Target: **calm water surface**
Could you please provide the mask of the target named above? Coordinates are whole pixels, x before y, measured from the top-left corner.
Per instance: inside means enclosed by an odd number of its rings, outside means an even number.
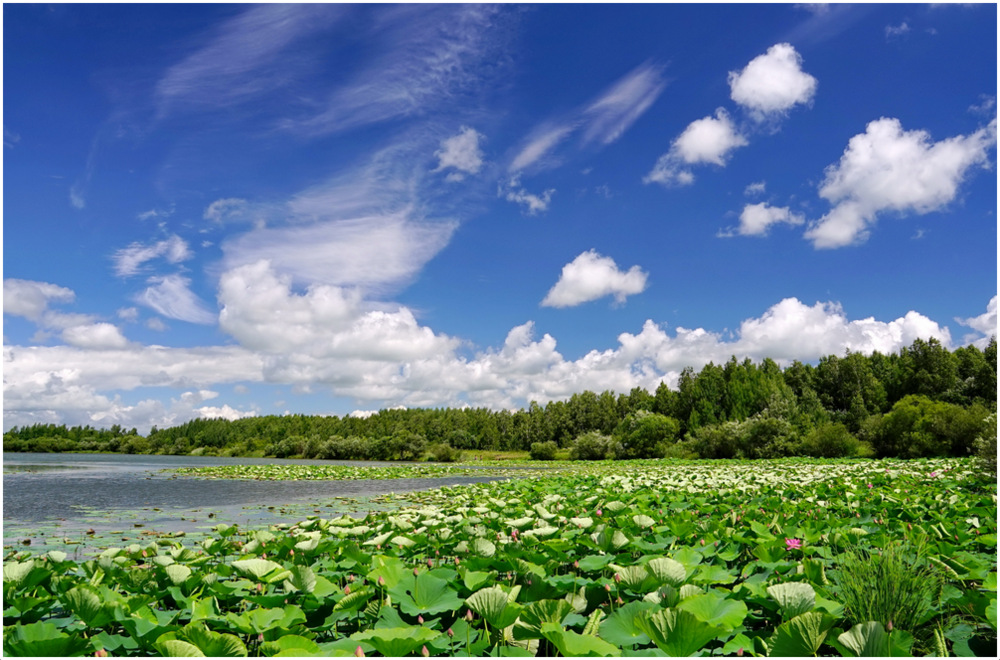
[[[158,529],[180,530],[191,529],[211,511],[213,522],[228,521],[249,524],[260,522],[263,515],[272,523],[283,508],[292,522],[302,519],[311,506],[327,506],[337,498],[360,498],[429,489],[441,486],[491,481],[491,477],[458,477],[355,481],[275,481],[200,479],[172,475],[161,471],[181,467],[260,464],[319,464],[386,465],[390,464],[304,460],[96,454],[30,454],[9,452],[3,454],[3,515],[5,544],[28,534],[28,530],[53,527],[62,535],[83,529],[123,527],[123,521],[136,528],[149,525]],[[326,508],[324,518],[334,515]]]

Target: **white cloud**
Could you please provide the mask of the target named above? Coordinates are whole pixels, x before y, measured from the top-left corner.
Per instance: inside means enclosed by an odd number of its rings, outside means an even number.
[[[247,221],[253,219],[253,209],[247,200],[236,198],[223,198],[214,201],[206,208],[203,214],[204,219],[220,223],[235,221]]]
[[[571,124],[547,127],[535,132],[511,163],[508,169],[509,173],[515,173],[528,167],[540,159],[576,129],[578,125]]]
[[[371,25],[360,36],[366,49],[380,54],[352,73],[321,103],[322,109],[305,117],[286,120],[281,125],[288,130],[307,135],[321,135],[397,118],[420,115],[449,104],[456,95],[482,85],[485,68],[498,68],[503,30],[494,30],[504,9],[486,5],[405,5],[380,7],[375,11]],[[490,67],[480,67],[485,61]]]
[[[76,296],[71,289],[44,282],[8,278],[3,280],[3,309],[5,314],[23,317],[33,321],[40,321],[50,302],[72,302]]]
[[[151,277],[148,281],[151,285],[135,296],[134,301],[149,307],[166,317],[192,323],[209,325],[215,323],[216,317],[190,289],[190,279],[177,274],[172,275]]]
[[[756,196],[764,193],[766,188],[766,181],[759,181],[747,185],[744,191],[744,196]]]
[[[163,332],[167,330],[168,326],[158,317],[150,317],[145,323],[146,327],[157,332]]]
[[[81,348],[90,349],[112,349],[125,347],[128,343],[127,339],[123,336],[119,328],[110,323],[101,322],[71,326],[62,331],[61,338],[67,344]]]
[[[525,144],[511,162],[508,172],[514,174],[538,162],[566,138],[579,129],[583,129],[582,144],[586,145],[595,141],[605,146],[619,139],[638,118],[642,116],[659,96],[666,85],[662,75],[662,67],[647,62],[634,69],[613,84],[595,99],[582,107],[570,113],[569,117],[559,122],[548,122],[532,131]]]
[[[882,118],[869,123],[864,133],[852,137],[838,164],[828,166],[818,194],[836,206],[825,216],[811,225],[805,235],[816,248],[836,248],[864,242],[879,213],[886,211],[923,214],[941,209],[954,200],[970,167],[988,164],[988,152],[996,143],[996,121],[970,134],[932,142],[929,134],[923,130],[904,131],[898,119]]]
[[[139,310],[134,307],[129,307],[125,308],[121,308],[116,311],[117,316],[124,321],[129,322],[135,322],[138,320]]]
[[[987,306],[986,312],[978,316],[962,319],[957,317],[956,321],[962,325],[971,328],[977,332],[967,335],[963,339],[963,343],[968,344],[972,344],[982,349],[986,347],[991,337],[997,337],[997,296],[993,296]]]
[[[606,145],[616,141],[652,104],[659,96],[665,86],[662,74],[662,68],[646,62],[632,71],[616,83],[583,111],[582,120],[585,126],[583,139],[585,143],[596,141]]]
[[[740,223],[735,232],[741,235],[748,236],[766,236],[772,225],[777,224],[802,225],[805,221],[802,215],[793,213],[788,207],[772,207],[765,202],[763,203],[745,205],[740,217]],[[730,233],[722,235],[733,235]]]
[[[905,20],[900,25],[896,26],[889,25],[885,27],[885,34],[887,39],[890,39],[901,36],[910,32],[910,28]]]
[[[815,94],[817,79],[801,70],[802,58],[789,43],[781,43],[773,46],[764,54],[754,58],[741,72],[730,72],[728,79],[733,100],[750,111],[752,117],[759,121],[785,113],[795,105],[809,103]]]
[[[651,172],[643,179],[645,183],[655,182],[667,185],[686,185],[692,183],[694,179],[693,173],[684,166],[707,163],[724,166],[731,151],[748,143],[747,139],[739,133],[728,114],[723,108],[718,108],[714,117],[708,116],[691,123],[673,142],[670,151],[660,157]]]
[[[155,92],[160,115],[181,107],[219,108],[250,100],[261,94],[273,92],[289,83],[303,62],[294,56],[283,56],[291,47],[310,34],[330,27],[344,11],[342,7],[327,5],[268,4],[254,6],[225,22],[207,44],[167,70],[156,86]]]
[[[633,266],[626,272],[619,269],[613,259],[600,255],[594,249],[581,254],[568,264],[564,266],[559,280],[548,293],[542,302],[542,306],[559,307],[570,307],[612,295],[618,304],[623,304],[627,296],[637,294],[645,291],[648,275],[637,266]]]
[[[440,149],[435,154],[439,163],[435,171],[451,168],[458,171],[449,174],[449,180],[460,181],[467,174],[478,174],[483,164],[483,154],[479,143],[486,138],[474,129],[463,125],[458,134],[442,140]]]
[[[552,197],[555,193],[556,189],[547,189],[540,195],[527,192],[520,184],[520,176],[516,175],[506,182],[501,182],[498,186],[498,195],[509,201],[523,205],[530,216],[538,213],[547,211]]]
[[[995,95],[980,94],[980,103],[971,105],[968,109],[969,112],[976,114],[983,115],[988,117],[996,114],[997,99]]]
[[[163,240],[150,245],[134,242],[127,247],[116,251],[112,258],[116,275],[126,277],[138,274],[146,262],[162,257],[169,263],[174,264],[187,260],[193,256],[184,240],[175,234]]]

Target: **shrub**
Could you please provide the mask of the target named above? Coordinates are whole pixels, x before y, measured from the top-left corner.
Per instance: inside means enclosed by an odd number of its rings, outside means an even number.
[[[553,441],[547,441],[545,442],[536,442],[531,444],[530,451],[530,456],[531,460],[548,461],[554,460],[559,446]]]
[[[457,450],[447,443],[443,442],[430,445],[427,450],[429,459],[433,461],[450,463],[460,460],[462,454],[461,450]]]
[[[837,423],[827,423],[813,429],[805,438],[800,447],[800,453],[810,456],[824,458],[858,457],[868,455],[871,451],[870,447],[850,433],[844,424]]]
[[[733,458],[737,456],[738,441],[741,425],[736,422],[727,422],[722,424],[700,427],[688,436],[688,441],[693,449],[701,458],[710,459],[720,458],[725,459]]]
[[[615,445],[614,441],[609,437],[595,431],[591,431],[577,437],[571,444],[569,456],[570,460],[603,460],[613,457],[614,453]]]
[[[985,480],[995,482],[997,478],[997,420],[995,412],[984,420],[985,425],[982,434],[975,440],[973,445],[976,469]]]
[[[620,444],[621,448],[616,454],[616,458],[630,459],[659,458],[664,456],[668,446],[676,441],[680,428],[680,423],[674,418],[642,410],[629,415],[615,428],[614,437]]]

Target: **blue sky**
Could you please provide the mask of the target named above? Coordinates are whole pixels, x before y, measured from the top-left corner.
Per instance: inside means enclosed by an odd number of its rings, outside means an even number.
[[[483,406],[500,409],[565,398],[577,391],[674,385],[682,368],[740,358],[815,361],[822,355],[897,350],[918,338],[937,338],[950,347],[985,342],[996,330],[997,257],[996,184],[996,6],[860,5],[3,5],[4,427],[41,422],[148,428],[199,417],[303,413],[342,414],[398,406]]]

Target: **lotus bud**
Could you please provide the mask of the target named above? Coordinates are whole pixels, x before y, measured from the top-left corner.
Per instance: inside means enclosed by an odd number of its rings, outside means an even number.
[[[109,653],[105,650],[104,649],[100,649],[95,652],[94,656],[97,657],[108,657]]]
[[[605,584],[604,587],[606,592],[610,592],[611,591],[611,587],[609,584]]]
[[[417,568],[415,567],[414,566],[413,571],[414,576],[418,576],[419,574],[419,572]]]
[[[381,550],[382,547],[381,544],[377,544],[376,547],[377,550]]]
[[[602,514],[602,510],[601,509],[597,509],[596,511],[596,515],[599,516],[603,515]]]
[[[356,657],[365,657],[365,653],[360,645],[358,645],[355,650],[354,655]]]
[[[378,586],[381,587],[385,586],[385,581],[383,576],[379,576],[377,582]]]
[[[455,557],[454,559],[454,563],[457,567],[460,563],[460,559],[457,557]]]
[[[147,554],[146,550],[143,550],[141,554],[142,557],[147,557]]]
[[[294,549],[291,549],[290,552],[290,557],[294,557],[295,555]]]
[[[355,580],[355,576],[352,574],[350,574],[347,576],[348,582],[352,582]]]
[[[886,628],[888,632],[892,632],[893,630],[893,623],[890,619],[887,623],[887,624]]]
[[[258,643],[263,643],[264,639],[264,636],[262,632],[258,634],[258,640],[257,638]]]
[[[471,610],[472,609],[467,609],[467,611],[465,615],[465,619],[468,623],[469,622],[473,621],[473,614]]]
[[[700,539],[700,544],[703,548],[705,545],[705,541],[702,537],[702,539]]]
[[[430,653],[426,645],[424,645],[421,651],[421,655],[424,657],[429,657]]]
[[[350,586],[345,586],[344,590],[344,594],[348,596],[351,592],[351,590]]]
[[[744,655],[744,651],[742,647],[739,647],[736,653],[737,657],[743,657]]]
[[[619,573],[615,573],[613,577],[614,580],[616,584],[620,583],[622,579]]]
[[[425,621],[422,615],[418,615],[418,623],[422,625]]]
[[[446,632],[447,636],[450,638],[454,637],[454,633],[455,634],[452,628],[450,627],[449,627]]]
[[[428,570],[429,569],[433,568],[433,560],[429,559],[427,561]]]
[[[575,560],[573,564],[574,569],[579,569],[579,561],[577,560]]]

